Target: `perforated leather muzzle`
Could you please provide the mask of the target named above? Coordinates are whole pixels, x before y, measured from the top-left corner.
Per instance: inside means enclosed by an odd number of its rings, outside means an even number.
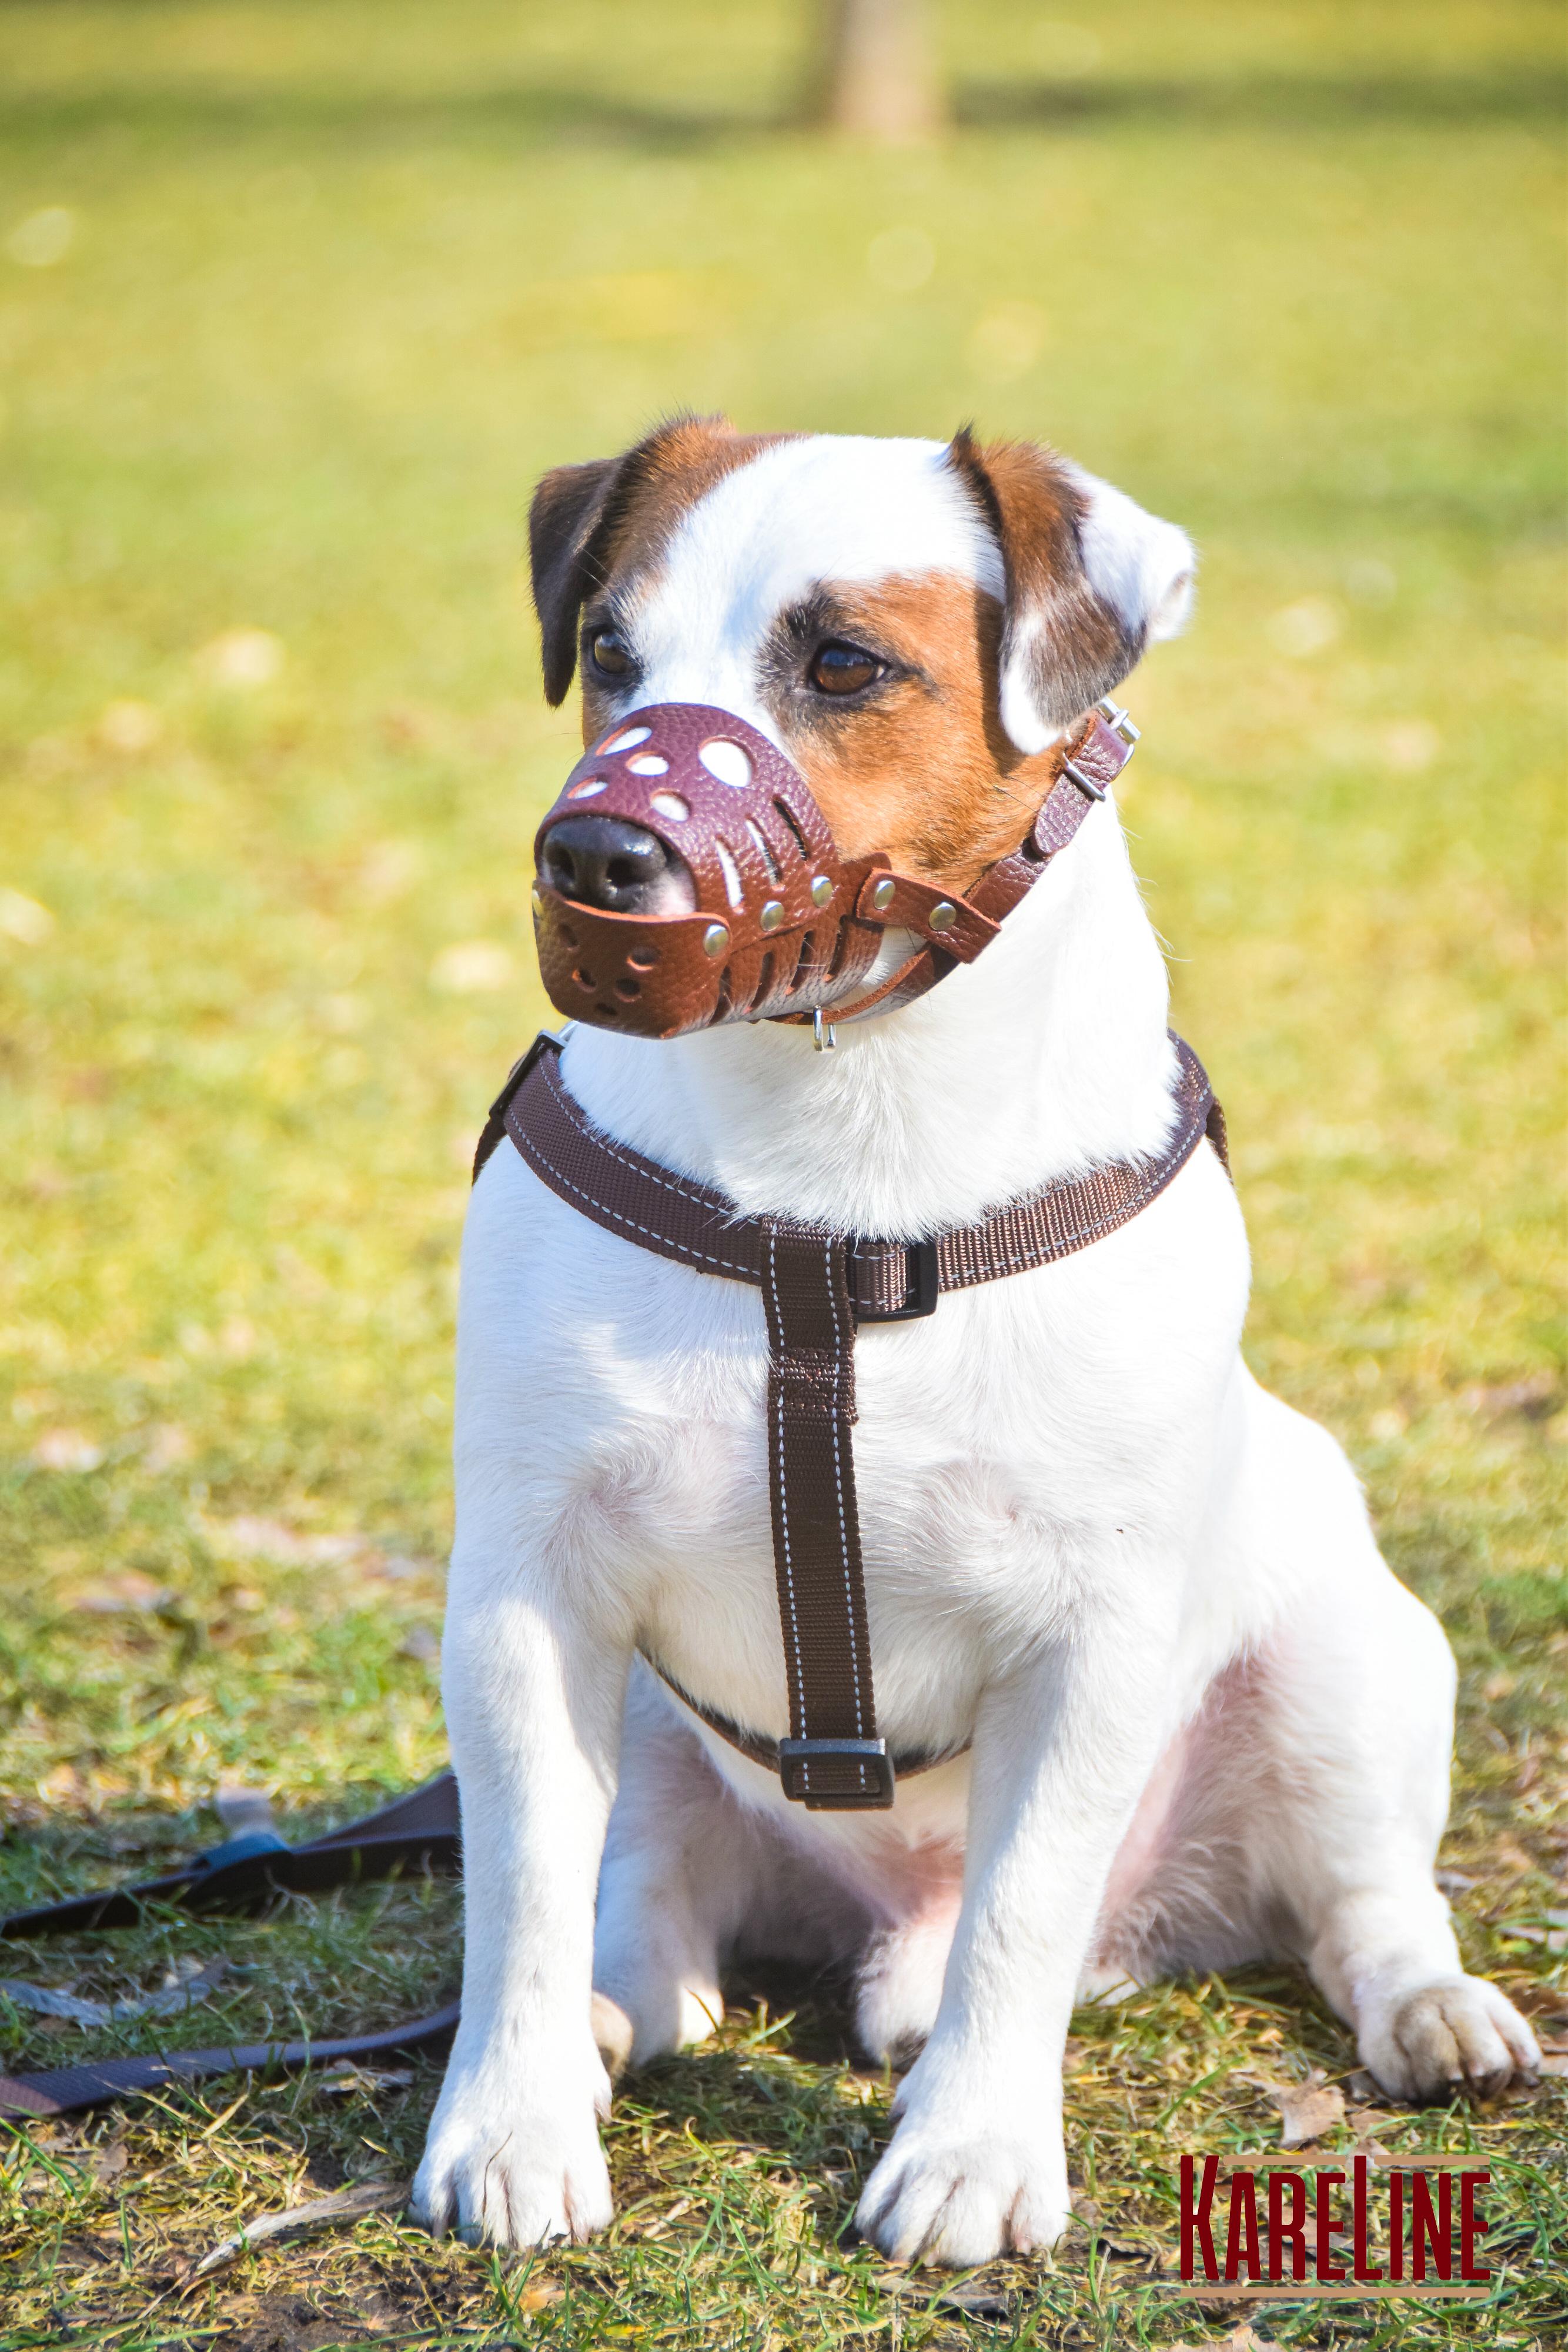
[[[561,1013],[639,1035],[665,1039],[726,1021],[816,1009],[852,992],[876,957],[881,929],[854,920],[855,899],[871,861],[846,867],[804,778],[779,749],[739,717],[716,708],[665,703],[637,710],[578,762],[539,830],[535,855],[542,868],[545,836],[570,814],[621,818],[653,834],[691,877],[696,910],[663,916],[605,911],[566,898],[541,879],[533,894],[538,955],[547,992]]]
[[[1114,705],[1102,704],[1063,746],[1054,780],[1020,848],[991,867],[967,898],[893,870],[883,852],[845,860],[804,777],[779,748],[737,715],[709,706],[658,703],[631,713],[578,762],[538,831],[533,905],[540,970],[549,999],[569,1018],[660,1040],[737,1020],[844,1018],[907,1002],[990,944],[1005,917],[1072,835],[1129,757],[1138,732]],[[694,910],[662,914],[610,911],[565,895],[544,878],[545,839],[564,818],[586,815],[620,819],[653,835],[690,880]],[[896,972],[868,992],[864,984],[889,929],[911,934],[912,952]]]

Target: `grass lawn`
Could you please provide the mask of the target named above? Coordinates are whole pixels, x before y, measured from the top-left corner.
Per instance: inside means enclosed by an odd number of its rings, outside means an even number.
[[[666,406],[725,406],[747,426],[1043,434],[1193,530],[1205,558],[1197,623],[1131,689],[1145,734],[1125,806],[1186,1032],[1225,1098],[1258,1265],[1249,1360],[1350,1446],[1397,1570],[1443,1613],[1462,1666],[1459,1765],[1448,1865],[1465,1948],[1568,2051],[1568,1741],[1560,1163],[1560,68],[1556,12],[1523,0],[1106,0],[1069,25],[1013,0],[944,9],[962,121],[932,152],[844,152],[788,123],[805,3],[488,0],[11,0],[0,14],[0,1908],[134,1873],[214,1839],[219,1781],[260,1782],[298,1823],[344,1818],[444,1762],[437,1682],[455,1271],[468,1150],[495,1087],[543,1014],[527,918],[531,832],[571,752],[572,718],[542,706],[519,559],[527,494],[543,466],[616,448]],[[1080,2221],[1057,2257],[957,2282],[899,2274],[840,2234],[886,2131],[887,2082],[856,2064],[833,1987],[745,1987],[716,2048],[623,2085],[609,2133],[621,2219],[601,2245],[519,2263],[425,2241],[389,2213],[187,2280],[189,2264],[248,2216],[413,2167],[437,2080],[237,2082],[8,2139],[0,2173],[0,2346],[210,2344],[278,2352],[389,2338],[672,2347],[1172,2345],[1227,2336],[1239,2315],[1169,2295],[1179,2153],[1276,2144],[1267,2085],[1322,2067],[1364,2109],[1347,2038],[1296,1976],[1176,1983],[1076,2020],[1066,2112]],[[0,2004],[0,2067],[47,2067],[85,2053],[394,2021],[447,1997],[459,1973],[455,1890],[418,1884],[236,1922],[152,1921],[133,1935],[4,1949],[3,1972],[108,1998],[219,1954],[232,1972],[193,2019],[89,2033]],[[1282,2344],[1560,2346],[1567,2335],[1563,2083],[1498,2105],[1361,2123],[1386,2146],[1485,2151],[1497,2286],[1489,2304],[1268,2305],[1258,2332]]]

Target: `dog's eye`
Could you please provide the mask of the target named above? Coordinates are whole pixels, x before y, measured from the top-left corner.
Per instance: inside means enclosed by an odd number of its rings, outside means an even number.
[[[808,674],[812,686],[824,694],[841,696],[855,693],[883,674],[885,666],[865,650],[842,641],[831,641],[818,648],[811,660]]]
[[[607,676],[619,677],[625,675],[632,667],[632,659],[630,650],[619,631],[605,626],[593,632],[590,640],[590,650],[595,667]]]

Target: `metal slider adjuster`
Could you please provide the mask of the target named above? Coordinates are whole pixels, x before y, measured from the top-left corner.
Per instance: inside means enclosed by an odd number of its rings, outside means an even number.
[[[1095,706],[1113,732],[1118,736],[1131,753],[1141,739],[1141,730],[1132,721],[1126,709],[1119,706],[1109,696],[1099,699]]]
[[[781,1738],[778,1744],[780,1778],[786,1796],[810,1810],[857,1810],[891,1808],[894,1801],[894,1769],[883,1739]],[[839,1788],[822,1788],[821,1773],[813,1788],[811,1767],[836,1765],[854,1768],[859,1785],[846,1784]]]

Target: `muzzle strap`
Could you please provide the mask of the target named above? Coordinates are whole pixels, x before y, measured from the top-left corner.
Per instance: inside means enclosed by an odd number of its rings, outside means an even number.
[[[786,1794],[812,1809],[892,1805],[894,1786],[884,1743],[877,1735],[851,1433],[855,1417],[853,1349],[855,1329],[842,1234],[775,1224],[766,1232],[762,1288],[769,1340],[768,1413],[769,1481],[775,1568],[789,1697],[791,1737],[779,1742],[779,1768]]]

